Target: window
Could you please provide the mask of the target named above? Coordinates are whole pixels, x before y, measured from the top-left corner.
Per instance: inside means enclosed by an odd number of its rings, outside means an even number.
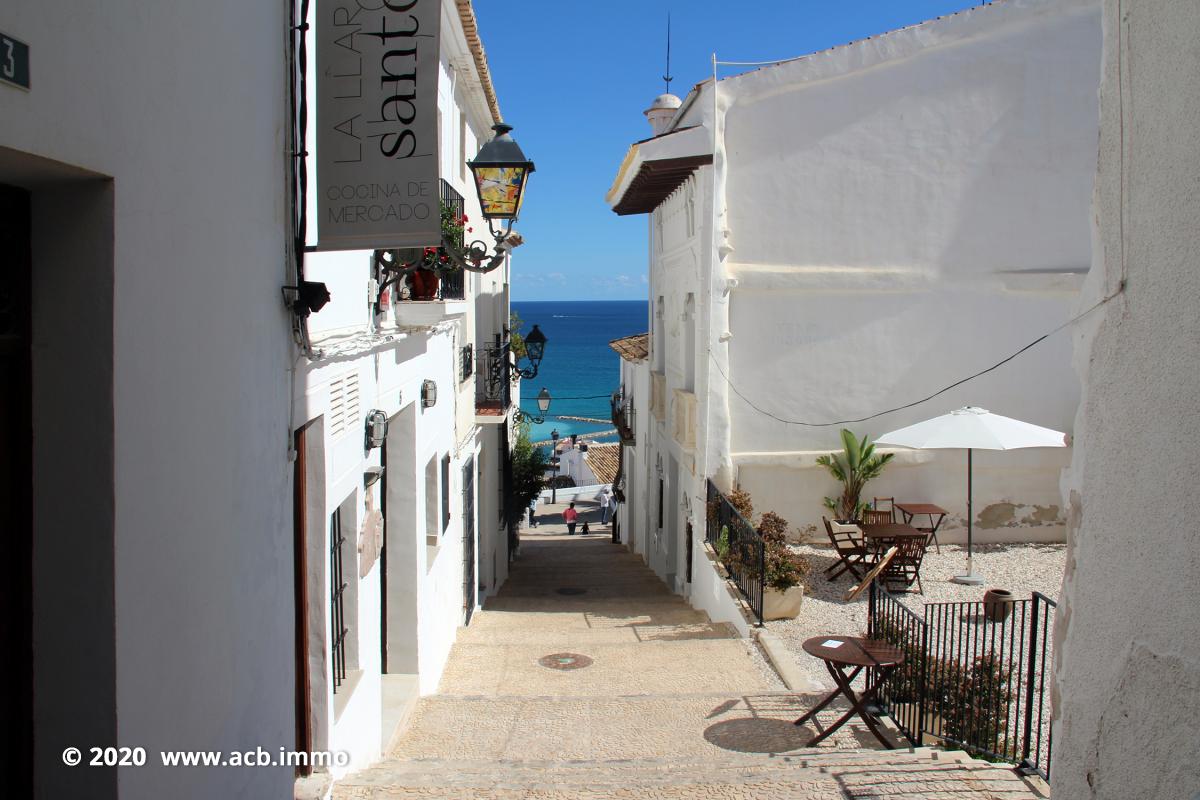
[[[448,453],[443,456],[441,463],[441,501],[442,523],[441,528],[443,532],[448,528],[451,516],[450,497],[450,476],[451,458]]]
[[[470,378],[473,373],[474,354],[473,353],[473,345],[467,344],[461,349],[461,380],[464,382]]]
[[[665,510],[664,501],[664,481],[661,477],[658,482],[658,514],[657,525],[658,529],[662,529],[664,526],[664,514]]]
[[[438,524],[438,458],[435,454],[428,460],[424,470],[425,500],[425,514],[427,545],[437,547],[439,540],[440,528]]]

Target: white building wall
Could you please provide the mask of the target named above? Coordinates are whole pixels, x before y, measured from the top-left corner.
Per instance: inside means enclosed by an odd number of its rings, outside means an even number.
[[[1063,487],[1070,509],[1070,542],[1063,592],[1055,623],[1055,698],[1052,791],[1056,800],[1193,797],[1200,788],[1200,747],[1192,723],[1200,714],[1200,591],[1196,580],[1200,535],[1192,510],[1197,472],[1192,446],[1200,437],[1196,398],[1200,371],[1200,317],[1196,312],[1200,242],[1200,149],[1195,133],[1200,126],[1200,4],[1149,0],[1105,1],[1100,151],[1095,200],[1097,230],[1094,266],[1077,310],[1082,311],[1125,288],[1077,327],[1076,362],[1085,392],[1077,419],[1075,457]]]
[[[75,454],[59,448],[55,475],[34,472],[35,495],[49,490],[70,517],[35,515],[36,525],[54,524],[34,550],[54,560],[39,567],[34,620],[45,621],[51,606],[66,602],[82,620],[85,610],[105,608],[106,623],[76,634],[67,615],[53,632],[35,628],[35,742],[39,797],[284,797],[291,792],[291,768],[170,770],[155,764],[158,749],[276,749],[294,742],[292,666],[292,577],[290,545],[287,317],[278,298],[286,273],[286,79],[283,44],[287,23],[284,3],[51,5],[37,0],[5,2],[0,27],[31,46],[32,91],[0,86],[0,182],[32,187],[37,228],[75,251],[55,280],[53,328],[75,339],[57,363],[72,366],[73,378],[40,408],[57,418],[34,420],[41,440],[68,421]],[[146,746],[148,766],[116,771],[64,767],[60,756],[65,746]],[[106,592],[90,592],[72,579],[75,535],[104,543],[107,559],[85,565],[109,578]],[[77,297],[72,287],[86,286],[104,270],[112,295]],[[112,728],[98,741],[83,720],[109,715]],[[103,468],[77,475],[60,465],[63,455]],[[34,252],[34,274],[46,277],[51,248]],[[105,305],[106,324],[92,325],[88,304]],[[102,386],[92,381],[101,349],[108,361]],[[104,680],[103,690],[81,694],[89,673]],[[91,435],[105,435],[107,452],[91,450]],[[105,408],[91,404],[93,388],[108,396]]]
[[[303,396],[297,398],[296,420],[325,419],[325,519],[348,497],[355,497],[355,530],[361,534],[366,512],[363,472],[382,463],[382,451],[364,449],[364,422],[370,410],[381,410],[400,429],[389,435],[388,452],[397,456],[376,491],[375,508],[387,496],[387,589],[388,673],[415,675],[420,694],[435,693],[464,615],[463,468],[470,462],[476,470],[475,491],[476,583],[493,593],[507,575],[507,533],[497,524],[500,452],[499,425],[476,423],[476,374],[463,377],[463,348],[472,344],[474,360],[507,320],[509,262],[487,275],[467,273],[463,300],[419,302],[399,299],[399,286],[392,286],[390,308],[375,316],[372,251],[310,252],[305,258],[306,280],[326,283],[333,300],[308,320],[317,357],[300,365]],[[329,748],[350,752],[350,765],[332,772],[334,778],[369,765],[380,753],[383,716],[382,565],[378,559],[364,576],[350,561],[343,567],[355,583],[357,674],[334,694],[329,680],[314,680],[314,712],[323,716],[315,728],[329,730]],[[440,176],[464,198],[468,240],[489,238],[463,157],[472,158],[492,125],[462,32],[455,3],[443,2],[438,100]],[[358,399],[357,409],[340,412],[330,404],[330,384],[354,377]],[[310,561],[311,591],[326,599],[323,611],[328,616],[328,557]],[[449,454],[449,523],[441,525],[442,459]],[[435,383],[438,400],[432,408],[422,407],[422,387],[426,380]],[[310,192],[308,240],[316,241],[316,198]],[[328,673],[331,643],[327,618],[323,645]],[[345,413],[344,432],[337,436],[329,422]],[[309,143],[316,142],[315,115],[310,113]],[[310,47],[309,76],[316,74],[315,49]],[[315,103],[315,84],[309,81],[309,103]],[[426,530],[429,518],[439,520],[435,531]],[[432,459],[435,463],[431,482],[425,468]],[[370,549],[359,541],[360,561]]]
[[[815,427],[782,422],[824,423],[863,417],[915,401],[995,363],[1067,320],[1090,259],[1089,210],[1097,119],[1095,92],[1100,36],[1098,5],[1091,0],[1035,0],[996,4],[722,81],[728,255],[723,276],[737,281],[729,300],[730,445],[739,485],[751,491],[758,511],[775,510],[801,529],[819,525],[823,498],[838,488],[814,458],[839,447],[838,425]],[[844,426],[872,437],[967,404],[1069,432],[1078,398],[1077,380],[1069,369],[1069,337],[1059,334],[1004,367],[916,407]],[[976,532],[980,541],[1059,538],[1064,533],[1056,483],[1069,452],[978,453],[975,474]],[[965,526],[965,454],[946,452],[906,455],[867,488],[867,494],[933,502],[951,510],[942,541],[954,541]]]

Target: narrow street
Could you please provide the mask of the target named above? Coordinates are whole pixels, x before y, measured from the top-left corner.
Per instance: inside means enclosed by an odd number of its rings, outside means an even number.
[[[461,631],[437,695],[421,699],[408,730],[379,764],[337,783],[334,798],[582,798],[635,797],[676,798],[865,798],[885,795],[927,798],[1035,798],[1011,771],[928,749],[880,751],[862,725],[847,725],[819,748],[802,749],[814,729],[791,724],[818,698],[786,692],[750,649],[751,645],[671,593],[637,556],[610,541],[607,526],[590,535],[567,536],[557,514],[543,514],[544,524],[523,532],[521,556],[501,592]],[[825,725],[846,709],[842,703],[819,715]]]

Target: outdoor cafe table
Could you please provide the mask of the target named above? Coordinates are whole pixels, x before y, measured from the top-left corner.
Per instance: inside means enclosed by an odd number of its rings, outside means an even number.
[[[926,534],[910,525],[901,523],[884,523],[882,524],[859,524],[860,528],[863,532],[866,546],[875,553],[879,554],[898,538],[911,536],[924,538]]]
[[[948,511],[934,504],[922,503],[896,503],[895,508],[901,512],[904,517],[904,522],[910,525],[914,516],[925,515],[929,517],[930,527],[923,529],[940,552],[940,545],[937,540],[936,534]]]
[[[795,721],[794,725],[801,725],[810,720],[839,696],[846,696],[852,707],[825,730],[805,745],[811,747],[824,740],[857,714],[880,742],[888,749],[895,748],[881,733],[877,727],[878,721],[867,709],[869,704],[873,704],[877,690],[905,658],[901,650],[883,641],[854,637],[831,635],[807,639],[802,646],[806,653],[822,660],[838,687],[812,709]],[[863,669],[870,669],[862,691],[857,697],[850,684]],[[847,676],[846,669],[850,667],[854,670]]]

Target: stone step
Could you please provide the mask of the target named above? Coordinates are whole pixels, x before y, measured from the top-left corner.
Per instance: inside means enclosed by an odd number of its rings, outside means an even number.
[[[687,601],[677,595],[665,594],[644,594],[631,601],[628,597],[603,596],[598,593],[590,595],[586,592],[582,595],[565,595],[519,596],[499,594],[486,600],[483,607],[488,610],[526,612],[591,613],[610,615],[628,615],[641,616],[667,610],[692,608]]]
[[[557,635],[563,631],[580,630],[613,629],[647,626],[691,625],[709,623],[709,618],[705,613],[686,606],[662,607],[653,609],[651,613],[613,613],[602,610],[580,610],[569,612],[552,610],[537,612],[498,609],[492,606],[486,606],[483,610],[474,614],[470,626],[459,631],[459,639],[483,636],[480,632],[522,629],[532,632],[544,631],[549,635]]]
[[[791,798],[873,798],[892,796],[919,798],[1004,798],[1010,800],[1038,797],[1033,788],[1010,770],[930,748],[891,751],[857,750],[807,751],[781,756],[734,757],[701,761],[670,759],[620,759],[585,761],[454,761],[440,759],[390,760],[346,778],[335,789],[334,798],[442,797],[533,798],[603,797],[710,798],[776,797]]]

